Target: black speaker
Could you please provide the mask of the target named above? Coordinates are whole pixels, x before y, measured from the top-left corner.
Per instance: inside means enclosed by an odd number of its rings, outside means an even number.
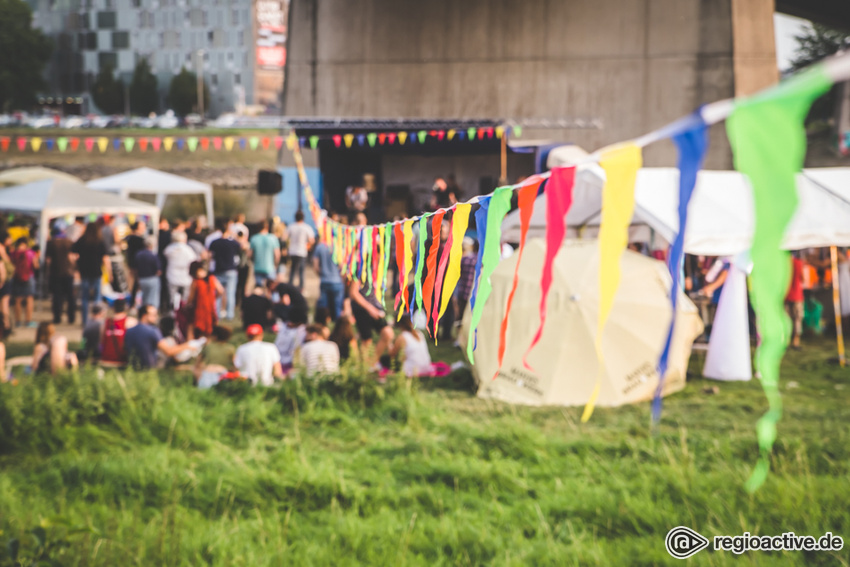
[[[269,170],[260,170],[258,173],[257,189],[259,194],[264,195],[272,195],[280,193],[282,190],[282,176],[278,172]]]

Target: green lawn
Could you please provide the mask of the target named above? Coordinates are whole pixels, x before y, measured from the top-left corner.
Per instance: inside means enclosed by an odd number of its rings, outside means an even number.
[[[768,481],[754,496],[742,487],[757,458],[755,422],[767,406],[758,381],[725,384],[694,378],[684,391],[667,399],[658,434],[649,433],[649,405],[597,410],[588,425],[579,423],[581,408],[524,408],[480,400],[470,395],[466,375],[410,386],[401,378],[381,387],[353,372],[331,381],[289,383],[280,388],[196,392],[185,375],[107,374],[100,380],[89,370],[78,377],[36,378],[16,386],[0,384],[0,556],[8,545],[19,546],[20,557],[51,556],[62,565],[648,565],[679,563],[668,556],[662,543],[669,528],[686,524],[706,536],[741,533],[819,535],[827,530],[844,537],[849,546],[837,553],[794,552],[744,553],[702,551],[688,562],[695,565],[850,565],[850,406],[850,371],[828,362],[834,345],[824,340],[786,357],[782,380],[785,408]],[[446,360],[458,359],[457,350],[441,346],[435,354]],[[709,386],[720,386],[716,395],[703,392]],[[692,359],[694,373],[702,360]]]

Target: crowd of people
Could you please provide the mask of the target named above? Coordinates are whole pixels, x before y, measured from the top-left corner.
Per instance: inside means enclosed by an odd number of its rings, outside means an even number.
[[[381,377],[398,368],[410,377],[430,374],[433,369],[424,335],[406,315],[397,323],[398,337],[374,288],[363,286],[358,279],[344,277],[327,245],[316,242],[316,235],[299,210],[292,225],[263,220],[248,227],[243,216],[217,221],[214,230],[204,230],[198,219],[160,223],[158,238],[154,238],[142,220],[127,224],[122,233],[113,218],[105,217],[92,222],[54,223],[44,254],[44,280],[51,299],[52,322],[34,323],[32,313],[41,256],[27,237],[0,247],[6,304],[11,296],[16,313],[13,318],[3,312],[3,327],[10,330],[19,325],[38,326],[30,371],[55,373],[92,363],[110,367],[131,366],[140,369],[179,367],[192,371],[199,386],[208,387],[222,379],[243,378],[264,386],[302,371],[309,375],[337,372],[346,361],[355,361]],[[81,307],[82,341],[79,349],[72,352],[68,339],[55,331],[64,318],[75,325]],[[311,266],[319,276],[318,300],[312,316],[304,292],[306,267]],[[240,346],[232,345],[235,326],[240,324],[248,340]],[[442,246],[449,232],[443,230]]]

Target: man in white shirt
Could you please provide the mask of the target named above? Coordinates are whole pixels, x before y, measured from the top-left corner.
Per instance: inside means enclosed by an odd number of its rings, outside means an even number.
[[[304,277],[304,268],[309,250],[312,246],[315,240],[315,233],[313,229],[304,222],[304,213],[300,210],[296,212],[295,218],[296,222],[289,227],[289,246],[288,250],[291,261],[289,283],[293,285],[296,275],[299,277],[298,289],[303,289]]]
[[[167,261],[166,274],[168,285],[168,299],[175,310],[180,307],[180,301],[187,301],[192,282],[192,277],[190,273],[190,264],[199,259],[195,251],[187,242],[187,234],[183,231],[173,231],[171,236],[172,242],[164,249],[163,254]]]
[[[249,326],[246,330],[246,335],[250,338],[249,342],[238,347],[234,356],[234,365],[240,372],[244,376],[251,381],[253,385],[270,386],[274,384],[274,378],[283,379],[283,373],[281,367],[279,351],[275,345],[263,341],[263,328],[257,324]]]
[[[336,343],[324,339],[321,326],[313,324],[306,327],[305,345],[304,343],[300,350],[300,362],[305,369],[308,376],[319,374],[334,373],[339,371],[339,360],[340,356],[338,347]]]

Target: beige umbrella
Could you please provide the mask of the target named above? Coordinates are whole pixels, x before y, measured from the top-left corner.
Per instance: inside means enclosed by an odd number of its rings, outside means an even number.
[[[597,378],[598,365],[595,347],[598,301],[598,241],[566,241],[555,259],[552,286],[548,297],[547,318],[542,337],[528,359],[533,371],[524,367],[522,359],[539,325],[540,282],[545,246],[543,239],[530,239],[524,251],[517,289],[509,318],[504,361],[496,379],[499,331],[518,256],[514,254],[498,266],[491,277],[492,292],[485,306],[478,332],[473,371],[479,383],[478,396],[522,404],[580,406],[589,400]],[[627,250],[621,258],[622,279],[603,337],[604,367],[597,406],[615,406],[651,399],[658,384],[656,366],[668,329],[671,312],[668,295],[671,283],[664,263]],[[704,330],[696,308],[682,293],[679,299],[677,322],[664,389],[664,395],[683,389],[692,342]],[[470,318],[468,310],[464,318],[460,340],[465,346]]]
[[[72,182],[77,183],[83,183],[83,181],[79,178],[61,171],[43,167],[36,166],[34,167],[24,167],[11,169],[0,172],[0,187],[5,187],[21,185],[46,179]]]

